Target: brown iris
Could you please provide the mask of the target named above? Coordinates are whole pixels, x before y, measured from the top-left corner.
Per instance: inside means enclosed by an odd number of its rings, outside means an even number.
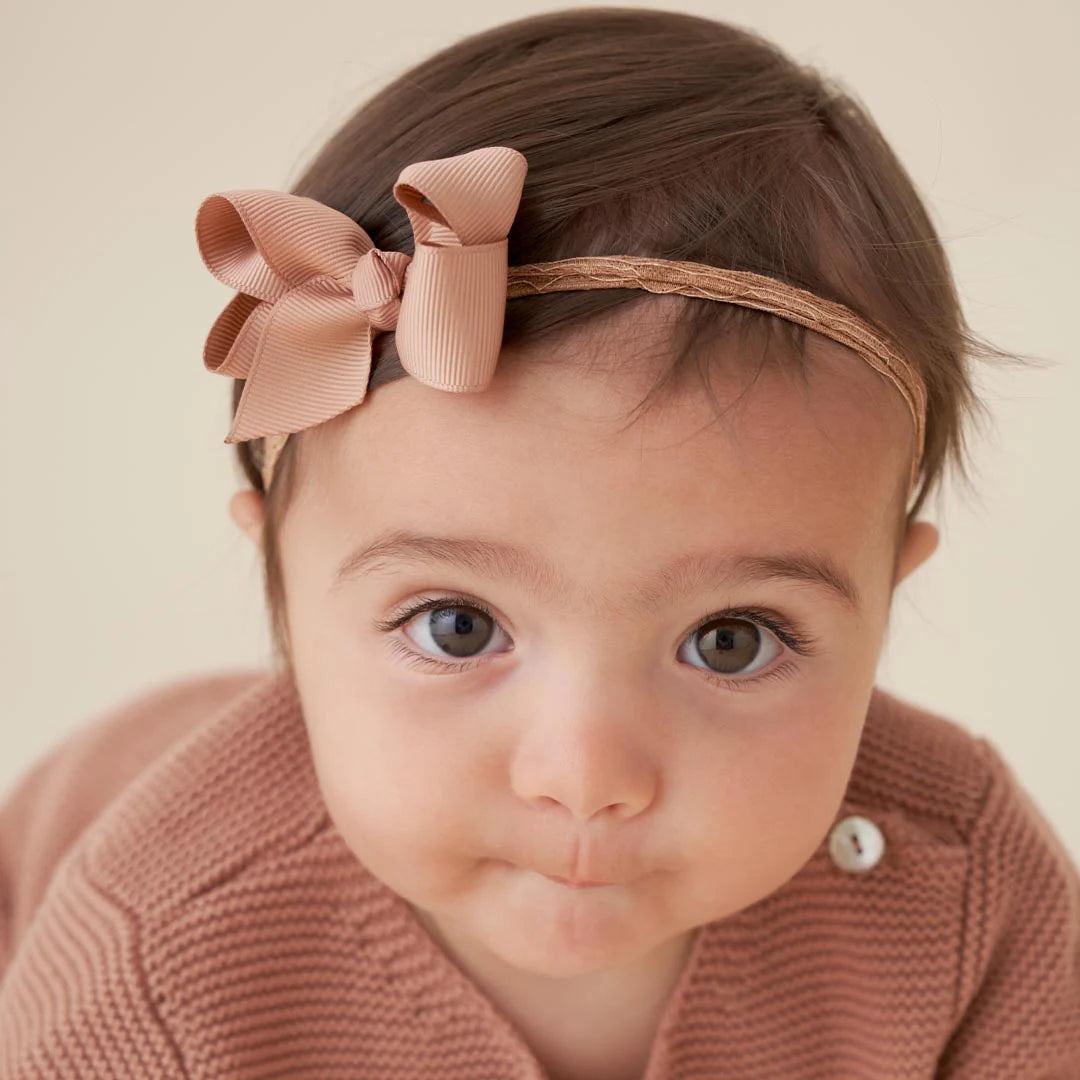
[[[757,658],[760,650],[761,633],[753,623],[745,620],[728,617],[721,617],[705,623],[696,633],[698,654],[709,663],[713,670],[721,674],[736,674],[741,672]]]

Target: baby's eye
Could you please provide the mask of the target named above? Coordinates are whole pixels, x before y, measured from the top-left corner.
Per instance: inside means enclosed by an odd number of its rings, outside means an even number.
[[[417,620],[421,640],[412,637],[407,626],[405,632],[416,643],[437,653],[445,649],[442,655],[462,659],[471,658],[491,640],[498,625],[492,613],[486,609],[475,605],[448,604],[444,601],[427,601],[419,608],[414,608],[395,623],[401,625],[418,611],[427,617]],[[433,603],[446,605],[434,607]]]
[[[729,615],[713,616],[694,630],[687,640],[696,655],[706,660],[707,670],[720,675],[753,675],[783,652],[783,646],[771,632],[753,621]],[[756,663],[763,654],[764,659]]]
[[[481,655],[489,642],[505,634],[491,612],[481,604],[455,602],[450,598],[430,598],[379,627],[388,631],[404,625],[406,636],[428,654],[414,656],[422,664],[439,664],[431,655],[466,660]],[[686,648],[704,663],[703,670],[723,676],[753,676],[785,650],[777,634],[800,652],[800,638],[782,624],[776,625],[775,633],[763,624],[771,620],[763,612],[756,621],[729,611],[709,618],[697,626],[686,639]],[[415,618],[416,627],[408,626]]]

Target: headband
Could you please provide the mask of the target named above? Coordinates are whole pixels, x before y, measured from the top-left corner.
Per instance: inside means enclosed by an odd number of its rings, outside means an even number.
[[[367,393],[374,336],[393,330],[401,367],[427,386],[453,392],[481,392],[492,380],[501,348],[506,299],[545,292],[625,287],[711,299],[763,310],[818,332],[850,348],[900,392],[912,414],[916,438],[907,494],[914,489],[924,452],[926,391],[921,375],[874,326],[847,307],[773,277],[698,263],[627,255],[577,257],[509,267],[507,237],[519,206],[527,165],[524,155],[508,146],[487,146],[454,156],[408,164],[400,173],[392,194],[409,215],[414,237],[414,254],[376,248],[365,230],[348,216],[312,198],[271,190],[243,189],[212,193],[199,206],[195,226],[200,255],[212,275],[238,292],[215,320],[204,345],[204,367],[211,372],[246,380],[225,444],[263,438],[262,480],[268,492],[275,464],[290,434],[324,422],[361,403]]]

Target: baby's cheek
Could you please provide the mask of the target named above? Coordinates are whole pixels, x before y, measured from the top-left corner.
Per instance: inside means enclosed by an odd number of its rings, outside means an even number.
[[[453,763],[438,751],[437,743],[420,735],[415,724],[402,723],[398,717],[380,718],[368,713],[352,736],[332,739],[315,755],[324,801],[343,839],[362,861],[383,866],[397,861],[423,866],[446,858],[454,848],[468,850],[461,820],[471,792],[459,782]]]
[[[828,833],[845,792],[861,725],[833,711],[827,723],[816,723],[814,710],[804,714],[786,713],[781,720],[765,721],[754,731],[742,730],[737,738],[727,732],[709,757],[709,775],[699,775],[692,781],[700,796],[696,810],[683,810],[682,819],[694,821],[691,843],[694,864],[706,879],[719,908],[712,919],[739,910],[774,891],[802,867]]]

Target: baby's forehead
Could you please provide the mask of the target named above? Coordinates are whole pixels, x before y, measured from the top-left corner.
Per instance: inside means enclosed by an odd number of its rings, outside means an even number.
[[[489,388],[479,393],[447,393],[405,376],[372,390],[363,404],[333,422],[332,452],[316,462],[323,497],[317,501],[338,529],[365,522],[365,532],[390,524],[453,522],[459,532],[550,533],[554,549],[630,540],[658,550],[675,550],[683,537],[712,536],[719,547],[813,539],[839,556],[861,552],[882,527],[910,455],[910,422],[899,394],[852,376],[841,355],[806,382],[777,367],[764,368],[751,380],[712,379],[713,398],[691,382],[628,423],[627,414],[641,396],[619,388],[610,369],[581,368],[563,354],[538,364],[521,355],[499,368]],[[851,365],[867,366],[852,353]]]
[[[692,343],[674,366],[669,331],[653,318],[638,335],[637,324],[625,319],[581,344],[570,337],[554,350],[515,352],[500,370],[499,392],[484,403],[510,427],[514,419],[527,429],[550,424],[553,442],[560,438],[586,449],[636,457],[687,442],[687,454],[711,455],[710,470],[718,471],[717,455],[732,456],[762,481],[775,461],[787,475],[804,473],[803,486],[813,489],[829,475],[850,491],[854,482],[865,492],[896,489],[897,482],[906,483],[914,442],[909,410],[894,386],[852,350],[820,334],[806,332],[801,356],[793,353],[791,336],[728,333],[708,342]]]
[[[550,339],[517,345],[500,354],[499,369],[556,367],[582,397],[591,396],[595,405],[632,406],[648,397],[650,407],[669,406],[688,420],[714,398],[731,409],[753,397],[760,417],[776,411],[787,422],[799,406],[831,404],[854,409],[858,417],[890,422],[898,436],[911,435],[910,411],[894,384],[848,347],[827,336],[780,318],[737,305],[712,302],[696,310],[711,317],[700,323],[685,316],[691,297],[645,294],[641,297]]]

